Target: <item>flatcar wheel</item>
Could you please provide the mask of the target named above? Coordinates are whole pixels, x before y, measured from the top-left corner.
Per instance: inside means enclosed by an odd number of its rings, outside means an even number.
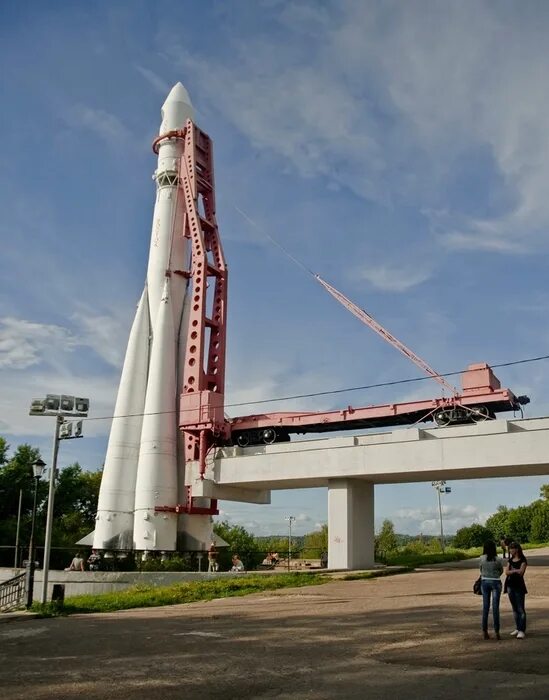
[[[236,441],[239,447],[247,447],[250,443],[250,436],[248,432],[241,432],[237,437]]]
[[[472,407],[470,416],[472,421],[476,423],[484,421],[490,419],[490,413],[488,407],[484,405],[480,406]]]
[[[261,433],[261,439],[264,444],[273,444],[277,439],[277,434],[275,429],[271,427],[264,429]]]
[[[452,418],[450,412],[443,409],[440,409],[435,412],[434,417],[435,421],[439,427],[444,427],[449,426],[452,422]]]

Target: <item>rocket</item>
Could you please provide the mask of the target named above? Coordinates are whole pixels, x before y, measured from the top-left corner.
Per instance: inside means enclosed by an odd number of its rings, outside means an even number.
[[[153,178],[157,184],[146,280],[131,330],[123,366],[105,460],[93,538],[93,548],[114,550],[175,551],[178,543],[178,522],[189,531],[185,549],[204,549],[211,538],[212,522],[209,515],[180,516],[175,509],[157,508],[184,502],[184,441],[179,429],[179,400],[182,386],[189,318],[190,239],[185,234],[186,203],[180,176],[184,149],[183,129],[195,118],[189,94],[180,82],[171,89],[162,107],[162,118],[157,145],[158,159]],[[192,517],[192,526],[184,525]]]

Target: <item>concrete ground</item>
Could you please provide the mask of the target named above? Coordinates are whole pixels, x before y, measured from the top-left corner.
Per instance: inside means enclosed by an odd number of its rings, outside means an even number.
[[[502,641],[480,639],[481,599],[470,592],[476,575],[477,561],[433,567],[409,574],[354,582],[336,581],[322,586],[285,590],[246,597],[152,609],[41,620],[18,621],[0,626],[0,696],[4,700],[64,699],[85,697],[92,699],[152,698],[170,699],[263,698],[297,699],[362,698],[372,699],[494,697],[549,698],[549,549],[527,553],[530,564],[527,574],[528,637],[521,641],[507,636],[514,627],[508,601],[502,598]]]

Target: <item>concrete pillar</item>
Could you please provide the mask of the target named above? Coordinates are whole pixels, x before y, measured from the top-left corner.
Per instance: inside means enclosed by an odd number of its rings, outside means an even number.
[[[340,478],[328,480],[328,534],[329,538],[328,555],[328,568],[347,569],[362,569],[371,568],[374,564],[374,484],[360,479],[351,479]]]

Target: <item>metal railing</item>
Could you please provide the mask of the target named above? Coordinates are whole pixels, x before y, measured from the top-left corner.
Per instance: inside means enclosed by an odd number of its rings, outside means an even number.
[[[27,574],[23,573],[0,583],[0,612],[6,612],[18,609],[24,606],[26,598],[26,582]]]

